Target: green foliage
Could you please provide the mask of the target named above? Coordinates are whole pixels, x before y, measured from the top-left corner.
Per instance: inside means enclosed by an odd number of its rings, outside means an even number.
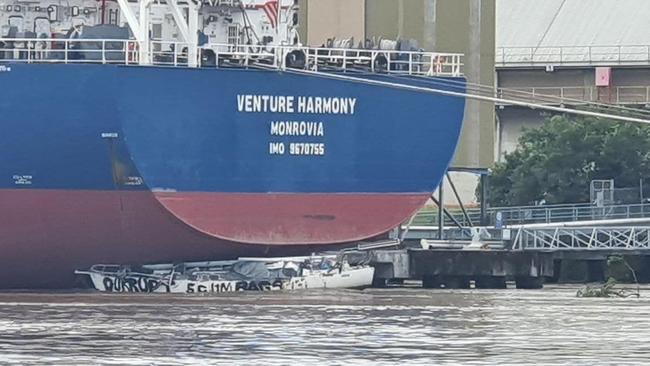
[[[617,122],[589,117],[568,117],[564,115],[557,115],[548,118],[540,128],[526,129],[519,140],[518,148],[505,156],[504,161],[496,164],[493,169],[488,189],[488,201],[493,206],[528,205],[543,200],[548,204],[589,202],[589,183],[595,179],[614,179],[617,187],[633,187],[638,185],[639,179],[650,177],[650,127],[638,124]]]
[[[611,277],[601,286],[594,287],[588,286],[577,291],[577,297],[633,297],[640,298],[640,289],[635,270],[631,267],[624,257],[620,256],[609,256],[607,262],[608,268],[619,266],[623,268],[631,274],[637,286],[635,290],[625,289],[616,289],[617,281],[615,278]]]
[[[576,294],[577,297],[627,297],[625,293],[615,290],[615,287],[617,283],[613,278],[609,278],[602,286],[593,287],[587,286],[578,290]]]
[[[639,262],[639,257],[630,257],[626,258],[622,256],[609,256],[607,260],[607,270],[606,274],[610,277],[617,281],[622,282],[627,282],[638,283],[637,275],[634,267],[638,267],[644,265]],[[633,263],[631,264],[627,261],[629,260]]]

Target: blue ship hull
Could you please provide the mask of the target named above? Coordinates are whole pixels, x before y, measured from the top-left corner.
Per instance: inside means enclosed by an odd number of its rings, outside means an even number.
[[[37,263],[58,272],[101,262],[146,262],[203,259],[207,256],[227,258],[242,254],[299,252],[333,244],[342,244],[379,235],[396,226],[422,206],[442,178],[455,151],[463,119],[464,99],[301,73],[232,69],[202,69],[84,65],[8,65],[0,75],[0,83],[7,92],[0,100],[3,132],[0,136],[0,219],[5,223],[0,230],[0,246],[4,254],[0,271],[28,272],[24,269]],[[29,286],[61,284],[71,277],[71,271],[58,279],[35,279]],[[399,78],[400,83],[417,86],[429,86],[425,79]],[[354,75],[367,80],[396,80],[374,75]],[[60,251],[69,252],[58,259]]]

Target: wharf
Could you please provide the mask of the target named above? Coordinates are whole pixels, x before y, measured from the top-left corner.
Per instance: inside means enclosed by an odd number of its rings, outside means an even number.
[[[365,252],[360,251],[347,253],[353,261],[356,258],[369,262],[375,269],[375,279],[373,283],[374,287],[383,287],[390,283],[399,283],[405,280],[421,280],[423,288],[443,288],[454,289],[469,288],[472,281],[476,288],[502,289],[506,288],[506,281],[514,281],[517,288],[528,289],[538,289],[543,287],[544,278],[553,277],[554,263],[553,254],[548,252],[531,252],[502,250],[462,249],[455,249],[449,249],[402,249],[392,250],[382,249]]]
[[[467,288],[472,280],[477,288],[504,288],[506,280],[515,282],[518,288],[541,288],[544,282],[574,283],[603,282],[610,276],[624,282],[636,281],[650,284],[650,218],[629,218],[624,219],[513,225],[506,229],[488,228],[461,229],[445,228],[444,236],[450,240],[433,240],[439,233],[432,227],[411,227],[403,242],[410,249],[388,250],[381,248],[369,253],[370,262],[376,269],[376,286],[398,282],[404,279],[421,280],[423,287]],[[475,244],[468,238],[473,231]]]

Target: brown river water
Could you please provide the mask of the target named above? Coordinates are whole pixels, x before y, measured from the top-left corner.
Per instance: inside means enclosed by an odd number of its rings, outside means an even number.
[[[641,299],[588,299],[575,297],[577,287],[548,287],[543,290],[472,290],[376,289],[360,291],[316,291],[285,293],[252,293],[210,296],[132,295],[109,295],[94,293],[0,293],[0,364],[113,365],[288,365],[493,365],[556,364],[577,365],[610,364],[650,364],[650,316],[650,289],[643,290]]]

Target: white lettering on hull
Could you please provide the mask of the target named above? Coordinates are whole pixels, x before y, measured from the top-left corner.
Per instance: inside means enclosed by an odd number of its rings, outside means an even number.
[[[357,98],[345,97],[321,97],[301,96],[297,97],[291,96],[279,96],[263,95],[241,94],[237,96],[237,108],[240,113],[290,113],[313,114],[352,115],[356,114]]]
[[[327,97],[247,94],[238,94],[237,99],[237,112],[242,113],[266,113],[336,115],[354,115],[357,111],[357,98],[351,97]],[[268,150],[268,155],[279,156],[324,156],[326,152],[325,142],[315,140],[322,140],[325,136],[325,123],[321,121],[287,120],[271,120],[268,131],[275,141],[269,141]],[[309,138],[308,141],[290,141],[295,137],[302,137]]]
[[[270,131],[271,135],[276,136],[305,136],[324,137],[324,127],[322,122],[289,121],[272,121]]]

